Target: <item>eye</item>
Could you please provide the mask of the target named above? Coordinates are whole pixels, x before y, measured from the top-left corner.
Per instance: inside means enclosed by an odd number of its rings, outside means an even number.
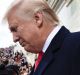
[[[10,27],[10,31],[13,32],[17,32],[17,30],[18,26],[13,26],[15,27]]]

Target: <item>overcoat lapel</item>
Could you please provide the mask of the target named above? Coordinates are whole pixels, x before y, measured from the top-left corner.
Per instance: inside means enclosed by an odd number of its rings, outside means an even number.
[[[46,70],[46,67],[53,61],[54,63],[55,57],[55,51],[56,53],[59,49],[60,50],[62,44],[64,40],[68,33],[71,33],[63,26],[59,31],[57,34],[53,39],[48,48],[43,56],[42,60],[39,65],[37,69],[34,73],[33,75],[43,75],[45,70]]]
[[[43,56],[42,60],[39,65],[37,69],[34,74],[35,75],[42,75],[42,74],[45,70],[47,66],[53,59],[53,54],[52,53],[48,53],[48,54]]]

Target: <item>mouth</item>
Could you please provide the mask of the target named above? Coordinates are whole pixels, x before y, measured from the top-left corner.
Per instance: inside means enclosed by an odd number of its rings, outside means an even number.
[[[21,46],[24,47],[25,46],[25,42],[20,43]]]

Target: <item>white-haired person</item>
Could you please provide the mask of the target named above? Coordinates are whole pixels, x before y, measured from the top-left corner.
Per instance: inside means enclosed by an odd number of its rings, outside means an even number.
[[[72,33],[65,27],[59,24],[59,20],[56,14],[55,13],[44,0],[14,0],[13,5],[11,5],[9,10],[8,11],[5,16],[5,20],[6,18],[9,24],[9,28],[13,35],[13,38],[14,42],[19,42],[22,47],[24,47],[25,50],[29,52],[39,54],[39,56],[35,63],[35,64],[30,75],[80,75],[80,34],[79,32],[73,33]]]

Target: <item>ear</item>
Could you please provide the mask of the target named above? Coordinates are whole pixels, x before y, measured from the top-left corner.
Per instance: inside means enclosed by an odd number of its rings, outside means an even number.
[[[43,15],[42,12],[36,12],[35,15],[35,21],[38,27],[41,28],[42,26],[43,19]]]

